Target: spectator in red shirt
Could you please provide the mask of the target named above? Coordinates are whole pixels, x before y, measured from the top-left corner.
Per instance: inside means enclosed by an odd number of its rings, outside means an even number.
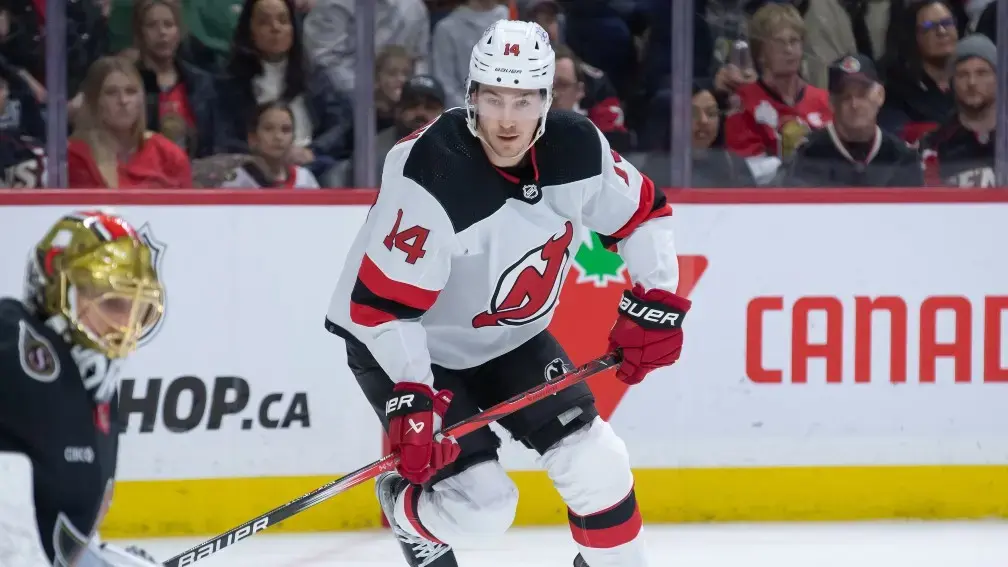
[[[755,12],[750,24],[752,58],[760,72],[759,80],[741,86],[734,92],[732,106],[724,127],[726,147],[747,158],[758,182],[763,183],[771,180],[781,162],[789,158],[811,129],[820,129],[833,118],[828,94],[825,90],[806,83],[800,75],[805,35],[805,23],[799,12],[792,4],[766,4]]]
[[[182,37],[182,12],[177,0],[141,0],[133,9],[133,38],[139,57],[138,66],[146,95],[146,113],[148,128],[161,133],[185,150],[192,159],[214,155],[217,145],[215,140],[218,129],[215,123],[216,98],[214,81],[209,74],[179,59],[177,53]]]
[[[104,57],[97,60],[89,70],[82,85],[83,105],[68,147],[68,174],[70,188],[186,188],[192,187],[191,167],[187,156],[178,146],[163,136],[146,130],[146,121],[143,109],[143,91],[140,76],[132,62],[122,57]]]

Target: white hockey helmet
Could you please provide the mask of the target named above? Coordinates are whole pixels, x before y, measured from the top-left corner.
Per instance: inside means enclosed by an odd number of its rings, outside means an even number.
[[[552,103],[552,93],[555,70],[555,55],[547,33],[538,23],[521,21],[498,20],[487,29],[472,50],[466,89],[467,93],[466,104],[469,130],[479,138],[476,126],[476,105],[473,96],[478,84],[519,89],[531,89],[543,91],[543,101],[540,124],[532,143],[543,135],[545,128],[545,116]]]

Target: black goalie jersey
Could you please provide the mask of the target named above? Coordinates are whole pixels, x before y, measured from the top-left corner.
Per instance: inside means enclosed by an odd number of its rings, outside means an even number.
[[[545,132],[530,151],[525,165],[500,170],[490,163],[480,143],[467,128],[465,110],[454,109],[394,146],[386,160],[379,196],[351,248],[327,314],[327,328],[338,335],[351,335],[365,344],[392,380],[432,383],[431,363],[450,369],[472,368],[510,351],[544,330],[550,321],[573,256],[589,229],[600,234],[605,244],[616,247],[625,260],[631,279],[647,288],[676,289],[679,275],[669,209],[662,191],[611,148],[602,134],[587,118],[568,112],[549,112]],[[613,309],[617,306],[590,306],[594,309]]]
[[[52,564],[60,567],[68,565],[96,528],[109,503],[117,460],[118,434],[115,412],[117,398],[99,405],[84,386],[80,370],[100,371],[100,360],[91,355],[93,351],[73,351],[56,330],[30,313],[20,301],[0,298],[0,452],[24,453],[32,463],[32,492],[40,543]]]

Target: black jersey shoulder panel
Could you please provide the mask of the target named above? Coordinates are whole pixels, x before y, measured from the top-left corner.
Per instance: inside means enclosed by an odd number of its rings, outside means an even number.
[[[464,109],[453,109],[447,111],[422,133],[412,146],[404,164],[403,175],[420,185],[441,204],[458,233],[488,217],[504,206],[508,196],[501,188],[500,177],[487,158],[477,138],[468,130]]]

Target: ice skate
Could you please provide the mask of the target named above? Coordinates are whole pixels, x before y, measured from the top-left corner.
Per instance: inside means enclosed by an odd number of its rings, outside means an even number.
[[[573,567],[590,567],[584,559],[580,552],[574,559]]]
[[[436,543],[414,535],[408,532],[396,523],[394,512],[396,499],[409,486],[409,482],[396,473],[391,472],[380,475],[376,480],[376,492],[379,502],[388,521],[401,546],[410,567],[457,567],[457,563],[453,552],[450,546]]]

